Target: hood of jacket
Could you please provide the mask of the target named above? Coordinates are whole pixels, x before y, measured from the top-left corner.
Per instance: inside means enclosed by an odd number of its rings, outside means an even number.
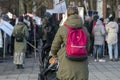
[[[24,23],[20,22],[18,22],[16,26],[17,28],[22,29],[24,25]]]
[[[101,20],[97,20],[96,25],[100,25],[103,24]]]
[[[69,16],[67,20],[66,20],[64,24],[70,25],[72,28],[78,28],[83,27],[82,20],[82,18],[81,18],[76,14],[74,15]]]
[[[111,28],[116,28],[117,24],[116,22],[110,22],[106,25],[109,26]]]

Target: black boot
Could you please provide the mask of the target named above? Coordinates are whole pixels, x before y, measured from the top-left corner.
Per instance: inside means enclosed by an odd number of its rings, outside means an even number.
[[[20,69],[20,65],[17,64],[16,67],[17,65],[17,69]]]
[[[23,65],[19,65],[19,69],[24,69]]]

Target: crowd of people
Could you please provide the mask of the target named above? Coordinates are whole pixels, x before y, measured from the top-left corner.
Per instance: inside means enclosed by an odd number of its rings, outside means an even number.
[[[0,58],[2,63],[4,57],[9,56],[7,55],[13,56],[13,62],[17,67],[17,69],[23,69],[24,67],[25,57],[28,58],[33,56],[33,54],[35,51],[38,52],[38,49],[39,45],[42,45],[42,47],[49,46],[52,42],[52,40],[56,31],[57,31],[57,27],[55,26],[57,26],[59,22],[53,20],[56,18],[52,15],[45,15],[45,17],[41,19],[41,18],[35,15],[33,16],[27,15],[27,14],[19,16],[20,17],[16,17],[14,14],[10,20],[9,16],[6,14],[2,14],[0,18],[0,19],[5,21],[12,25],[14,27],[12,33],[12,34],[10,37],[7,33],[6,35],[6,32],[1,29],[0,30],[0,38],[1,36],[0,41],[1,41],[0,44]],[[5,33],[5,37],[4,35]],[[5,47],[5,51],[4,49]]]
[[[17,18],[14,14],[11,20],[6,14],[2,14],[0,17],[0,19],[2,19],[6,21],[11,24],[14,28],[11,36],[8,35],[4,36],[4,32],[5,33],[1,28],[0,31],[0,59],[4,58],[3,57],[4,46],[6,46],[5,54],[6,53],[12,55],[10,56],[14,56],[13,59],[14,59],[13,62],[16,66],[17,69],[24,69],[25,56],[26,57],[30,57],[34,52],[35,49],[37,53],[39,44],[41,44],[40,41],[42,41],[42,49],[49,49],[49,50],[53,57],[58,58],[59,60],[59,68],[57,72],[57,78],[59,78],[61,80],[88,80],[89,71],[88,68],[88,60],[85,60],[80,62],[68,60],[65,56],[65,48],[66,40],[67,28],[60,26],[59,27],[59,22],[57,22],[53,16],[54,15],[44,17],[41,21],[39,20],[37,21],[35,17],[32,17],[28,15],[23,15],[18,17],[18,21]],[[73,8],[70,8],[70,11],[68,8],[68,17],[65,23],[70,25],[74,28],[83,28],[85,32],[87,35],[87,48],[86,46],[89,55],[93,55],[95,63],[96,62],[106,62],[104,55],[109,55],[109,60],[112,61],[119,61],[120,45],[120,19],[115,20],[115,16],[111,16],[108,18],[108,22],[105,22],[105,19],[101,18],[99,18],[98,14],[93,15],[93,17],[85,19],[84,25],[82,22],[83,22],[79,16],[78,15],[78,10]],[[7,40],[5,44],[4,45],[4,41]],[[64,67],[61,66],[65,65],[64,66]]]
[[[115,19],[115,16],[110,16],[107,20],[102,18],[99,18],[99,17],[96,13],[93,17],[93,19],[88,18],[85,22],[85,28],[86,26],[91,36],[91,47],[89,52],[90,56],[92,54],[94,57],[94,61],[97,62],[97,61],[100,62],[106,62],[105,57],[104,59],[104,55],[109,55],[109,60],[112,61],[119,61],[119,36],[120,32],[119,31],[120,28],[118,27],[120,26],[119,23],[119,18],[117,19]]]
[[[88,52],[88,55],[92,55],[94,57],[94,61],[97,62],[106,62],[105,55],[108,55],[110,61],[115,61],[115,62],[119,61],[120,45],[119,40],[120,42],[119,36],[120,38],[120,19],[115,19],[115,16],[111,16],[111,14],[107,20],[98,16],[98,13],[94,14],[91,18],[90,16],[86,18],[84,24],[83,24],[81,19],[78,15],[78,13],[77,9],[73,7],[74,8],[68,8],[68,12],[67,13],[68,17],[66,21],[65,20],[65,24],[69,25],[73,28],[71,29],[76,29],[80,27],[86,32],[87,36],[87,43],[86,47]],[[80,61],[74,61],[67,58],[66,51],[66,44],[67,35],[69,31],[63,24],[58,30],[52,43],[51,50],[51,54],[53,57],[54,58],[59,61],[59,67],[57,72],[57,76],[58,80],[88,80],[89,71],[88,68],[88,60]],[[86,26],[87,31],[84,29]]]

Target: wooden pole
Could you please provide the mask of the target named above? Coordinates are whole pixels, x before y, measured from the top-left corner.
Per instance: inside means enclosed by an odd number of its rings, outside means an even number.
[[[34,21],[33,25],[34,23],[34,44],[35,48],[34,48],[35,60],[36,58],[36,25]]]
[[[107,8],[106,4],[107,6],[107,1],[105,0],[103,0],[103,18],[106,18],[106,6]]]
[[[3,53],[3,58],[7,57],[6,56],[5,52],[6,54],[6,34],[5,31],[3,37],[4,35],[4,39],[3,43],[4,41]]]

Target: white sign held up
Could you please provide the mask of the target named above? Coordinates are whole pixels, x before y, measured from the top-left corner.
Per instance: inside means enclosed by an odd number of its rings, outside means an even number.
[[[11,36],[14,28],[11,24],[6,21],[2,20],[0,22],[0,29],[1,29],[10,36]]]

